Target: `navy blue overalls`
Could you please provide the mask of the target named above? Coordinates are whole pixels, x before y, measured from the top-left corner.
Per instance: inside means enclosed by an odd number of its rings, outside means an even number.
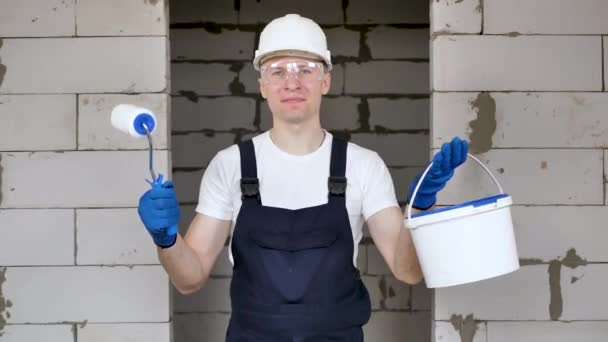
[[[233,276],[230,289],[232,310],[226,341],[231,342],[284,342],[363,341],[362,326],[370,319],[371,307],[368,293],[353,262],[354,243],[345,200],[346,180],[345,175],[347,142],[333,138],[327,204],[293,210],[262,205],[257,174],[254,146],[251,140],[240,143],[242,206],[238,215],[232,239],[232,250],[234,261]]]

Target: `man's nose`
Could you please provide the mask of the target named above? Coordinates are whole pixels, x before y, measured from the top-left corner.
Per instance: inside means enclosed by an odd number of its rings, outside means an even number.
[[[300,88],[301,85],[300,82],[297,77],[296,74],[288,73],[287,72],[286,79],[284,82],[284,85],[285,89],[296,89]]]

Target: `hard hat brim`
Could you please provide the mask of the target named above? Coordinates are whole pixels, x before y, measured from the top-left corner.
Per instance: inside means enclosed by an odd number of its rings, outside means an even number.
[[[299,57],[317,60],[324,62],[328,71],[332,69],[332,64],[330,59],[325,56],[323,56],[306,51],[290,49],[288,50],[279,50],[260,54],[259,51],[256,51],[256,55],[253,62],[255,70],[260,70],[262,64],[266,61],[271,58],[278,57]]]

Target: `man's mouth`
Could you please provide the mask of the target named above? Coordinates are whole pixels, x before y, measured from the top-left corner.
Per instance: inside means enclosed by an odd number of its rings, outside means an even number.
[[[295,103],[304,102],[305,100],[304,98],[296,97],[289,97],[291,98],[286,98],[282,100],[281,101],[281,102],[286,103]]]

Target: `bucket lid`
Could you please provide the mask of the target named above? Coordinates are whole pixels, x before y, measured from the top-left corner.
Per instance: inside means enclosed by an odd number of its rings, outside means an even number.
[[[413,229],[423,225],[470,215],[476,214],[509,206],[513,203],[510,195],[503,193],[501,194],[495,195],[455,205],[430,210],[412,214],[410,220],[406,219],[406,226]]]

